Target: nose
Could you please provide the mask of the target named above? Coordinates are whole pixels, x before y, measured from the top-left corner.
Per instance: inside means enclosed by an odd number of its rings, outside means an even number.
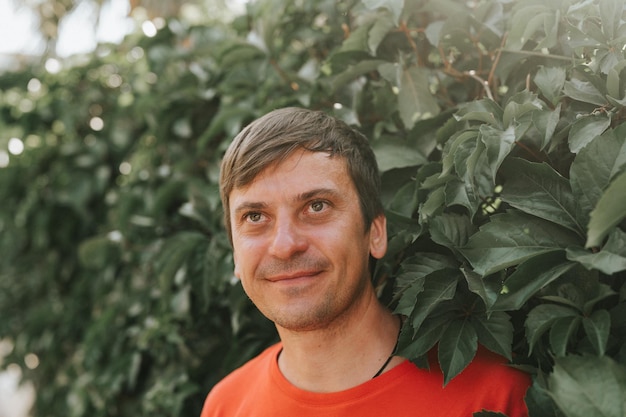
[[[269,253],[279,259],[288,259],[296,254],[306,251],[308,243],[304,234],[295,221],[288,219],[281,219],[280,221],[276,221],[270,244]]]

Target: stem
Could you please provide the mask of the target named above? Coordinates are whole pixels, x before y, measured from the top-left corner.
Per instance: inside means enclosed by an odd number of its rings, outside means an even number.
[[[523,50],[512,50],[504,48],[499,48],[499,52],[506,52],[514,54],[518,54],[523,55],[540,57],[560,60],[571,61],[575,59],[572,57],[562,56],[558,55],[546,54],[540,52],[536,52]]]
[[[281,79],[288,84],[289,84],[291,89],[295,91],[297,91],[299,87],[297,83],[291,81],[290,77],[289,76],[278,64],[274,59],[269,59],[270,64],[278,74]]]
[[[477,75],[475,71],[471,70],[472,71],[466,71],[463,73],[479,82],[483,87],[487,95],[490,100],[494,101],[494,97],[489,86],[489,83]]]
[[[419,66],[423,66],[423,64],[416,44],[411,35],[411,31],[415,31],[417,30],[412,30],[408,28],[405,21],[401,21],[400,25],[398,29],[398,30],[404,34],[412,49],[414,53],[417,58]]]
[[[545,159],[541,157],[541,155],[521,142],[519,141],[515,141],[514,143],[518,146],[525,150],[529,155],[533,156],[536,160],[538,162],[543,162],[544,160]]]
[[[503,48],[507,38],[508,34],[508,32],[503,35],[503,37],[501,42],[501,46],[497,51],[496,56],[492,65],[490,72],[488,76],[487,81],[489,85],[493,85],[493,79],[495,75],[495,71],[500,60],[502,54]]]

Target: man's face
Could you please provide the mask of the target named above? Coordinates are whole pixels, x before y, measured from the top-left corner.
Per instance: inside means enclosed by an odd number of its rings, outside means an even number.
[[[264,170],[247,186],[234,189],[230,195],[230,213],[235,263],[235,275],[240,279],[247,294],[263,314],[279,326],[292,330],[311,330],[325,327],[335,319],[353,310],[361,299],[369,278],[368,263],[370,254],[379,259],[385,254],[387,242],[385,217],[379,215],[366,232],[356,190],[348,173],[344,159],[321,152],[302,151],[295,152],[281,163],[272,165]]]

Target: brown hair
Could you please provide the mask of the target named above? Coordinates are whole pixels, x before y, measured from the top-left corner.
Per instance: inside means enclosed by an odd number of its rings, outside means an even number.
[[[366,137],[343,122],[321,111],[290,107],[275,110],[254,121],[238,134],[228,148],[221,164],[220,185],[220,193],[224,208],[224,221],[229,238],[232,244],[232,233],[230,219],[229,197],[232,190],[250,184],[260,172],[270,165],[283,160],[296,150],[303,149],[314,152],[328,152],[332,158],[336,155],[345,159],[349,174],[357,190],[366,231],[374,219],[384,211],[380,197],[380,179],[375,157]]]

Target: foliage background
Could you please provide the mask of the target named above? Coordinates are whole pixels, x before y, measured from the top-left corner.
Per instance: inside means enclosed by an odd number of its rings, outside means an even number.
[[[198,415],[206,392],[219,379],[277,338],[272,326],[256,312],[232,277],[232,261],[222,225],[217,183],[220,154],[243,125],[274,108],[291,105],[322,109],[356,125],[370,138],[380,161],[389,221],[390,251],[374,277],[382,300],[407,317],[399,349],[418,364],[435,343],[448,381],[472,359],[478,342],[512,360],[535,375],[527,401],[532,416],[624,416],[626,392],[626,122],[626,10],[623,0],[501,1],[406,0],[318,1],[260,0],[248,5],[247,13],[228,24],[217,21],[192,24],[173,15],[153,39],[133,34],[120,45],[102,45],[87,59],[68,60],[60,73],[49,74],[39,65],[0,75],[0,153],[6,162],[0,172],[0,338],[11,341],[9,361],[22,365],[27,354],[38,355],[39,367],[23,369],[38,391],[34,415],[102,416],[149,415]],[[20,138],[26,149],[17,156],[6,151],[10,138]]]

